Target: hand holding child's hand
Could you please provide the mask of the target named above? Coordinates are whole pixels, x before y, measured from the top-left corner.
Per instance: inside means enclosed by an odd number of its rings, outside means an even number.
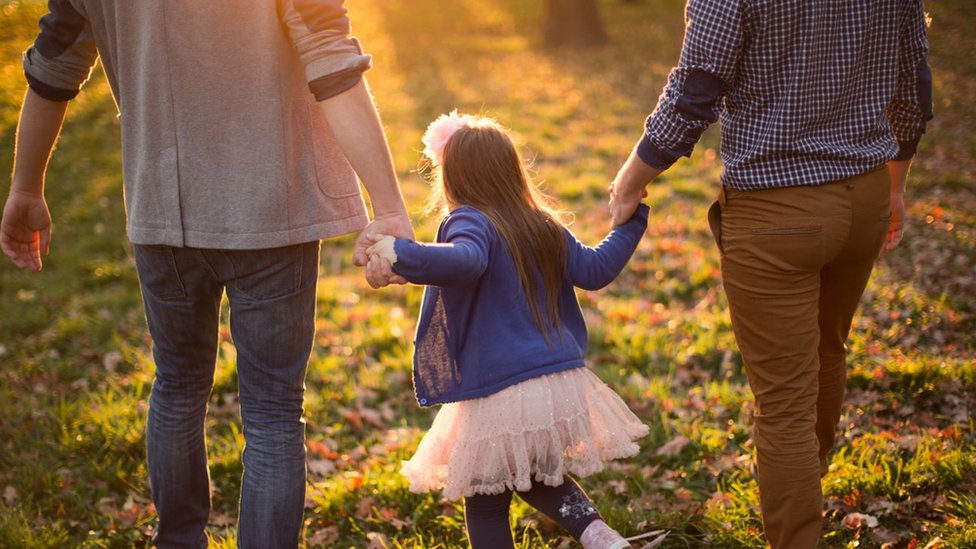
[[[368,258],[365,268],[365,276],[371,287],[375,289],[384,287],[391,284],[405,284],[406,280],[392,271],[392,265],[398,260],[394,249],[395,237],[387,235],[377,234],[366,237],[372,244],[365,250]]]
[[[610,184],[608,189],[609,199],[608,207],[612,217],[614,226],[622,225],[628,221],[633,215],[644,198],[648,196],[647,188],[640,188],[635,191],[628,192],[621,190],[621,186],[616,180]]]

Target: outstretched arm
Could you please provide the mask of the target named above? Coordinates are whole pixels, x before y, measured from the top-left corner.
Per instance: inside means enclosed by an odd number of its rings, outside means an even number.
[[[608,236],[598,245],[592,248],[581,244],[568,230],[568,266],[570,279],[574,286],[587,290],[598,290],[611,283],[622,271],[635,251],[647,227],[649,208],[639,203],[630,219],[625,223],[615,226]]]
[[[417,284],[444,286],[462,286],[472,284],[480,278],[487,268],[494,233],[487,218],[471,209],[459,208],[451,213],[439,229],[437,243],[422,243],[403,238],[384,236],[375,240],[373,245],[367,251],[370,257],[367,267],[367,279],[371,285],[386,272],[394,272],[410,282]]]
[[[0,247],[17,267],[31,271],[40,271],[42,267],[41,254],[49,253],[51,233],[51,220],[44,196],[44,183],[47,164],[63,123],[67,101],[51,101],[43,98],[32,90],[28,90],[25,96],[17,131],[14,166],[11,187],[0,224]]]

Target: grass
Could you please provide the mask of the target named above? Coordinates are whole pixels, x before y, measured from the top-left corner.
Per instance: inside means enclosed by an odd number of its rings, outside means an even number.
[[[0,547],[145,547],[149,542],[154,515],[146,479],[143,431],[152,364],[132,257],[124,239],[118,127],[106,80],[98,71],[69,110],[66,127],[49,171],[48,198],[56,223],[52,253],[40,275],[0,267]],[[965,31],[976,22],[976,11],[968,0],[930,1],[932,54],[937,110],[910,181],[907,241],[877,267],[852,333],[850,383],[838,444],[824,483],[826,507],[823,547],[976,547],[976,435],[971,417],[976,401],[976,192],[976,139],[966,121],[976,115],[970,100],[976,93],[976,37]],[[591,332],[590,363],[652,428],[639,455],[582,482],[611,524],[631,535],[661,527],[672,531],[663,547],[763,547],[750,443],[751,399],[730,327],[717,256],[705,224],[705,211],[718,186],[717,131],[711,129],[690,160],[683,160],[651,189],[652,221],[638,252],[621,279],[602,292],[580,294]],[[603,205],[606,184],[639,135],[640,127],[680,50],[682,1],[605,2],[602,8],[613,44],[595,52],[553,51],[541,48],[541,2],[459,0],[450,2],[361,0],[350,5],[356,31],[375,59],[369,78],[387,126],[397,166],[421,236],[430,239],[436,222],[419,214],[428,186],[418,174],[420,135],[428,121],[451,108],[493,114],[513,129],[533,160],[534,175],[576,215],[573,231],[593,243],[610,227]],[[433,412],[416,407],[410,382],[410,342],[422,290],[408,286],[371,292],[351,263],[349,236],[323,243],[315,349],[309,366],[307,399],[309,471],[305,540],[308,547],[464,547],[463,510],[435,494],[411,494],[397,471],[431,421]],[[208,429],[215,505],[210,528],[214,547],[234,547],[242,439],[236,398],[235,349],[225,322]],[[18,55],[30,43],[45,2],[0,1],[0,172],[9,173],[18,105],[24,89]],[[569,537],[521,503],[511,517],[521,547],[572,547]],[[851,513],[869,514],[880,521],[874,528],[844,526]],[[657,450],[681,436],[688,441],[674,456]]]

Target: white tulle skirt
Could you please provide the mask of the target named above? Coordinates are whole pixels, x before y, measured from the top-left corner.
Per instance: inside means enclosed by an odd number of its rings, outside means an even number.
[[[410,482],[410,490],[420,492],[443,489],[445,498],[451,499],[478,494],[497,494],[506,490],[525,491],[530,489],[532,480],[555,486],[560,485],[566,473],[581,477],[603,470],[607,461],[636,455],[639,449],[635,441],[648,433],[649,429],[626,405],[618,395],[584,366],[527,380],[486,397],[442,405],[430,429],[422,439],[414,456],[403,464],[401,472]]]

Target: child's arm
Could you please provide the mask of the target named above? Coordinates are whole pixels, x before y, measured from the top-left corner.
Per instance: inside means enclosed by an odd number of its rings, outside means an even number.
[[[441,229],[440,243],[422,243],[403,238],[384,237],[370,248],[369,253],[382,257],[391,263],[393,271],[411,283],[441,286],[463,286],[475,282],[483,273],[487,267],[490,247],[493,237],[489,222],[482,214],[466,209],[453,211]]]
[[[593,248],[583,245],[570,234],[568,255],[569,259],[569,274],[572,284],[586,290],[596,290],[604,287],[614,280],[626,265],[636,248],[647,227],[649,208],[642,203],[629,221],[613,228],[609,235],[597,246]]]

